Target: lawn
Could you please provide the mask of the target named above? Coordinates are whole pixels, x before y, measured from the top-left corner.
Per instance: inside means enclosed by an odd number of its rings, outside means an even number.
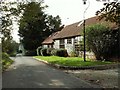
[[[36,58],[47,61],[48,62],[53,64],[57,64],[65,66],[89,66],[102,65],[108,64],[112,64],[115,62],[111,62],[105,61],[104,62],[98,61],[93,61],[88,59],[86,60],[88,61],[84,62],[83,58],[77,57],[65,57],[51,56],[36,56],[33,58]]]

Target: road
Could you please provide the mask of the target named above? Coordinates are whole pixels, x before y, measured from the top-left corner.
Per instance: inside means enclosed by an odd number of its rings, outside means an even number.
[[[60,70],[54,68],[43,63],[36,60],[31,57],[23,56],[17,56],[17,57],[13,59],[15,60],[14,64],[11,65],[9,69],[7,69],[7,71],[3,73],[2,78],[2,84],[3,88],[94,88],[94,87],[96,88],[97,86],[93,86],[90,84],[82,80],[78,79],[71,75],[67,74],[64,72]]]

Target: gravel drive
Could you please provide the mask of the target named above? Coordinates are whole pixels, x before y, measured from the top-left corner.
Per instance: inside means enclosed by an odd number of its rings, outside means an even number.
[[[118,84],[118,69],[109,69],[105,70],[64,70],[64,72],[68,73],[68,74],[76,76],[76,77],[86,81],[87,82],[88,82],[94,85],[98,85],[102,87],[103,88],[118,88],[119,87]]]

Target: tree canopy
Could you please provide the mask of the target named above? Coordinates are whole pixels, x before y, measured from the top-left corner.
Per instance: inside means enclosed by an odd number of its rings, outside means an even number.
[[[96,15],[98,15],[100,20],[102,19],[106,19],[104,20],[109,21],[113,23],[117,23],[115,24],[119,27],[115,29],[118,29],[116,30],[117,32],[113,34],[112,33],[113,37],[117,36],[117,40],[115,39],[113,39],[117,41],[117,42],[114,50],[118,52],[116,53],[115,51],[116,56],[117,54],[118,59],[120,55],[118,54],[120,54],[119,51],[116,50],[120,50],[120,45],[119,47],[120,43],[120,36],[119,38],[120,32],[120,1],[115,2],[105,3],[104,2],[104,7],[98,11],[97,10]],[[112,30],[112,31],[116,32],[113,30]],[[112,40],[111,42],[113,43]],[[113,46],[114,48],[114,45]]]
[[[13,19],[16,20],[17,20],[18,13],[17,10],[17,5],[16,7],[17,3],[17,2],[2,1],[0,3],[1,8],[0,6],[1,15],[0,20],[1,18],[1,25],[0,34],[1,38],[0,36],[2,44],[2,52],[8,52],[10,48],[11,47],[9,47],[12,42],[12,38],[13,39],[11,35],[11,33],[13,29]]]
[[[38,47],[39,47],[44,39],[54,32],[55,32],[61,29],[61,20],[59,16],[54,17],[51,15],[46,14],[44,10],[45,10],[46,6],[42,6],[43,2],[29,2],[28,4],[24,5],[24,9],[23,14],[21,18],[19,24],[20,22],[19,30],[19,34],[21,38],[21,40],[23,44],[25,49],[28,50],[36,50],[37,48]]]
[[[106,21],[116,22],[115,23],[120,26],[120,2],[111,2],[109,3],[105,3],[103,8],[96,12],[96,15],[100,16],[99,17],[99,19],[101,19],[105,18]]]

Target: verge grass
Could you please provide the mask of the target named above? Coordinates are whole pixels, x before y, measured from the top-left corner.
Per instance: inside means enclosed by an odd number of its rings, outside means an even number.
[[[3,71],[9,67],[7,66],[10,66],[13,62],[14,61],[10,59],[8,54],[4,53],[3,52],[0,56],[2,57],[2,63],[1,61],[2,67],[2,71]]]
[[[99,61],[95,61],[88,59],[87,59],[85,63],[83,59],[84,58],[76,57],[65,57],[51,56],[36,56],[33,58],[35,58],[46,61],[49,63],[54,64],[58,64],[64,66],[90,66],[101,65],[112,64],[115,62],[103,61],[105,62]]]

